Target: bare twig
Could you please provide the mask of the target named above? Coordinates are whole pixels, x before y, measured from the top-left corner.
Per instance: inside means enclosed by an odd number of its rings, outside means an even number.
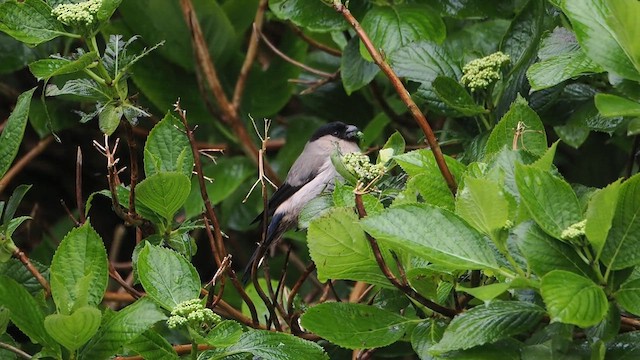
[[[11,254],[18,259],[25,267],[37,280],[44,289],[45,291],[45,298],[51,293],[51,289],[49,284],[42,274],[34,267],[30,260],[25,253],[18,248]]]
[[[180,355],[189,354],[192,350],[192,344],[185,344],[181,345],[174,345],[173,348],[179,356]],[[140,356],[119,356],[114,358],[114,360],[144,360],[144,357]],[[198,351],[202,351],[207,350],[212,348],[211,346],[203,344],[199,344],[198,347]]]
[[[299,28],[293,25],[292,24],[291,28],[299,37],[313,47],[325,52],[331,55],[338,57],[342,56],[342,52],[339,50],[323,44],[308,36]]]
[[[320,87],[328,83],[335,81],[339,79],[341,74],[339,70],[333,73],[332,73],[330,77],[321,79],[313,83],[307,88],[301,92],[300,91],[300,95],[306,95],[310,94],[314,92]]]
[[[0,194],[2,193],[16,175],[36,157],[45,150],[52,141],[53,137],[48,135],[47,137],[39,141],[37,145],[35,146],[18,161],[10,168],[0,180]]]
[[[295,298],[301,287],[310,274],[316,269],[316,265],[312,261],[309,265],[301,275],[292,288],[287,299],[287,313],[291,316],[293,309],[293,301]]]
[[[132,126],[128,120],[123,121],[124,125],[127,142],[129,150],[130,160],[130,181],[129,204],[129,216],[133,217],[133,218],[137,217],[135,206],[135,190],[138,180],[138,167],[137,144],[133,132]]]
[[[72,222],[73,222],[75,226],[80,226],[81,224],[75,217],[72,212],[68,207],[63,199],[60,199],[60,203],[63,208]]]
[[[138,291],[131,286],[124,280],[113,266],[113,264],[109,263],[109,276],[114,280],[128,293],[132,296],[137,299],[143,296],[143,294]]]
[[[79,222],[83,225],[86,221],[86,217],[84,209],[84,203],[82,191],[82,166],[83,160],[81,148],[78,145],[77,149],[76,166],[76,204],[79,214]]]
[[[441,149],[437,140],[425,116],[420,110],[412,99],[409,93],[391,67],[385,60],[362,28],[360,24],[350,12],[348,8],[342,4],[341,0],[333,0],[333,6],[335,10],[343,16],[352,27],[372,57],[374,61],[381,69],[389,79],[401,99],[405,103],[411,114],[422,130],[433,153],[438,166],[452,194],[455,194],[457,190],[457,184],[446,163]]]
[[[450,309],[433,302],[414,290],[411,286],[406,283],[401,283],[392,272],[385,261],[376,240],[368,234],[366,234],[367,240],[368,240],[380,269],[390,282],[393,285],[404,293],[409,297],[435,312],[451,318],[457,314],[457,310]],[[357,210],[360,218],[366,217],[366,211],[362,199],[362,194],[357,192],[355,194],[355,201]]]
[[[32,356],[18,348],[6,343],[2,342],[0,342],[0,348],[3,348],[14,353],[24,359],[32,359]]]

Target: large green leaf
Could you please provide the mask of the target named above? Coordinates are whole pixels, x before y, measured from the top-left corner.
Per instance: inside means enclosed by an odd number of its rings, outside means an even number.
[[[130,341],[138,337],[156,323],[167,318],[161,310],[149,298],[142,298],[114,314],[106,318],[103,322],[98,332],[79,352],[78,359],[83,360],[105,359],[110,357],[115,354],[118,349]]]
[[[434,90],[439,99],[450,108],[463,116],[474,116],[488,112],[482,105],[478,105],[464,87],[456,80],[449,77],[438,76],[432,83]]]
[[[26,0],[22,1],[14,0],[10,0],[0,3],[0,31],[4,32],[18,40],[32,46],[48,41],[62,35],[67,35],[62,24],[51,14],[52,10],[48,4],[41,0]]]
[[[3,177],[13,161],[18,151],[25,130],[29,112],[31,99],[36,88],[34,88],[23,93],[19,96],[15,107],[8,118],[0,136],[0,178]]]
[[[386,55],[390,55],[396,50],[418,40],[429,40],[438,43],[442,43],[445,37],[445,25],[441,17],[429,6],[422,4],[400,4],[389,6],[376,6],[367,12],[361,23],[362,28],[369,36],[376,49],[381,49]],[[360,53],[365,59],[372,61],[371,56],[361,42]]]
[[[145,145],[144,154],[144,163],[145,173],[147,177],[151,176],[160,172],[179,172],[190,178],[192,173],[194,158],[189,141],[184,132],[184,127],[178,119],[169,113],[163,119],[157,123],[150,132]]]
[[[445,331],[441,341],[430,349],[430,353],[435,354],[461,349],[466,349],[476,346],[491,343],[526,331],[536,326],[543,317],[545,313],[544,309],[534,304],[520,301],[493,301],[485,305],[477,306],[466,312],[454,318]]]
[[[123,107],[115,104],[116,103],[107,103],[101,110],[99,114],[99,127],[102,132],[106,135],[112,135],[115,131],[119,125],[124,113]]]
[[[541,286],[541,294],[544,301],[552,321],[558,321],[563,323],[576,325],[584,328],[598,324],[605,316],[608,310],[608,303],[606,295],[602,288],[589,279],[571,272],[560,270],[553,270],[545,275],[542,279]]]
[[[136,270],[139,278],[148,296],[165,309],[170,310],[182,302],[198,298],[200,293],[200,281],[198,273],[191,263],[181,255],[170,249],[149,244],[146,244],[139,254],[136,266]]]
[[[623,284],[620,288],[614,295],[619,305],[627,311],[635,315],[640,315],[640,279],[636,279],[630,281]]]
[[[411,337],[411,343],[412,347],[421,360],[429,360],[433,359],[428,352],[431,347],[439,341],[440,341],[448,324],[442,320],[438,320],[431,318],[433,319],[427,319],[417,325],[412,332]]]
[[[23,286],[7,276],[0,275],[0,302],[4,308],[9,309],[11,322],[17,326],[23,333],[29,337],[32,342],[40,344],[45,347],[59,350],[59,346],[45,330],[44,326],[45,314],[43,310],[36,301]]]
[[[46,317],[44,321],[44,327],[49,335],[66,348],[71,351],[75,351],[87,342],[97,332],[101,322],[102,314],[97,308],[86,306],[79,308],[70,315],[58,314],[53,314]]]
[[[595,192],[589,200],[586,215],[585,234],[590,243],[596,251],[597,256],[599,257],[608,235],[611,228],[620,189],[620,180],[610,184],[606,187]]]
[[[632,331],[626,333],[620,334],[611,341],[607,343],[606,359],[618,359],[631,360],[640,357],[640,331]]]
[[[107,286],[108,280],[107,254],[102,239],[88,222],[83,225],[70,231],[61,242],[53,258],[51,266],[51,292],[59,312],[66,315],[70,314],[80,307],[89,306],[97,306],[101,301]]]
[[[74,60],[55,58],[38,60],[29,64],[29,69],[34,76],[39,80],[49,79],[54,76],[73,73],[84,70],[95,61],[99,59],[96,52],[88,52],[83,54]]]
[[[640,3],[626,0],[613,0],[607,2],[611,13],[606,19],[607,24],[612,31],[616,40],[624,51],[626,55],[635,67],[636,71],[640,71],[640,49],[637,40],[640,35],[640,24],[636,21],[640,11]]]
[[[636,174],[621,185],[616,208],[611,224],[611,228],[608,233],[606,241],[602,249],[601,258],[608,267],[613,270],[617,270],[640,264],[640,174]]]
[[[582,211],[581,206],[575,193],[569,184],[561,178],[552,175],[550,171],[544,171],[532,166],[516,164],[515,178],[522,201],[533,218],[544,231],[558,239],[566,238],[570,241],[570,237],[563,233],[568,228],[582,220]]]
[[[139,203],[145,206],[161,216],[168,221],[171,221],[176,211],[182,207],[188,197],[190,189],[190,179],[182,173],[176,172],[162,172],[148,177],[136,186],[136,205]]]
[[[359,41],[357,37],[353,37],[344,48],[341,59],[341,80],[347,94],[349,95],[355,91],[369,84],[380,70],[376,64],[366,61],[359,52]]]
[[[126,344],[126,348],[130,349],[141,356],[146,359],[169,360],[177,360],[179,358],[175,350],[171,345],[164,337],[154,330],[150,329]]]
[[[414,321],[390,311],[367,305],[348,303],[323,303],[310,308],[301,318],[301,323],[304,328],[342,347],[350,349],[373,348],[389,345],[402,338],[409,329],[409,327]]]
[[[631,116],[640,116],[640,103],[620,96],[609,94],[599,93],[595,95],[595,105],[600,113],[601,114],[606,117]]]
[[[640,81],[640,74],[629,57],[625,53],[623,43],[628,44],[626,39],[617,39],[617,31],[611,28],[609,20],[614,14],[608,0],[596,0],[572,1],[562,0],[561,5],[562,9],[570,20],[579,42],[587,55],[606,70],[628,79]],[[633,42],[637,39],[628,39]]]
[[[319,218],[310,223],[307,239],[310,255],[316,265],[319,279],[323,282],[329,279],[358,280],[385,287],[391,286],[389,282],[380,271],[364,232],[358,225],[358,217],[351,208],[333,208]]]
[[[27,290],[31,295],[35,296],[44,290],[42,286],[29,270],[18,260],[13,257],[6,262],[0,264],[0,275],[5,275],[14,280]],[[49,279],[49,268],[31,258],[30,260],[33,266],[42,274],[45,279]]]
[[[345,30],[349,25],[340,14],[333,9],[329,3],[320,1],[294,0],[275,0],[269,2],[269,6],[272,12],[279,18],[283,20],[288,20],[299,26],[315,32],[325,32]],[[366,2],[361,0],[350,1],[349,6],[350,11],[358,13],[363,11],[366,6]]]
[[[409,176],[414,176],[419,174],[435,172],[439,172],[435,158],[432,151],[428,149],[421,149],[394,156],[394,159]],[[450,156],[444,155],[445,161],[453,176],[459,181],[465,170],[465,165]]]
[[[3,60],[0,64],[0,74],[8,74],[21,69],[31,62],[35,60],[38,55],[37,50],[29,47],[25,44],[15,39],[4,33],[0,32],[0,51],[3,55]]]
[[[486,151],[487,155],[498,152],[504,147],[515,150],[523,149],[535,155],[540,156],[547,150],[547,140],[543,125],[538,115],[529,106],[526,100],[519,95],[509,109],[492,131],[487,142]]]
[[[453,269],[481,269],[498,267],[494,254],[488,244],[488,239],[451,212],[428,204],[407,204],[389,208],[377,215],[369,216],[361,220],[362,227],[383,244],[404,249],[409,253],[426,259],[436,264],[447,266]]]

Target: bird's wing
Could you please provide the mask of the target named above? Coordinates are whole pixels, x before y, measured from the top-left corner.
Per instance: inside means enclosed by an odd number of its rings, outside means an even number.
[[[299,181],[297,185],[292,185],[286,182],[279,187],[274,193],[269,200],[266,209],[267,217],[271,217],[279,206],[293,195],[305,185],[311,181],[317,174],[318,169],[316,167],[316,171],[309,174],[307,178],[302,181]],[[264,211],[254,219],[252,223],[255,223],[261,221],[263,217]]]

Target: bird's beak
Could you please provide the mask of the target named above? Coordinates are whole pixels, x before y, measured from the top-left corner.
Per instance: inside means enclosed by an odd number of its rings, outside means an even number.
[[[348,125],[346,132],[346,137],[350,139],[357,139],[361,137],[362,133],[359,128],[353,125]]]

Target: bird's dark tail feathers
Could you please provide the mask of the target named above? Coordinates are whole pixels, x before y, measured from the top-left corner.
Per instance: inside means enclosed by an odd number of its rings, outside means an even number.
[[[254,263],[257,262],[257,267],[259,267],[262,260],[270,246],[275,242],[279,240],[286,229],[281,222],[283,215],[281,214],[275,214],[272,219],[267,230],[265,241],[261,242],[258,247],[254,252],[244,270],[243,276],[242,277],[243,285],[246,285],[251,277],[251,273]]]

